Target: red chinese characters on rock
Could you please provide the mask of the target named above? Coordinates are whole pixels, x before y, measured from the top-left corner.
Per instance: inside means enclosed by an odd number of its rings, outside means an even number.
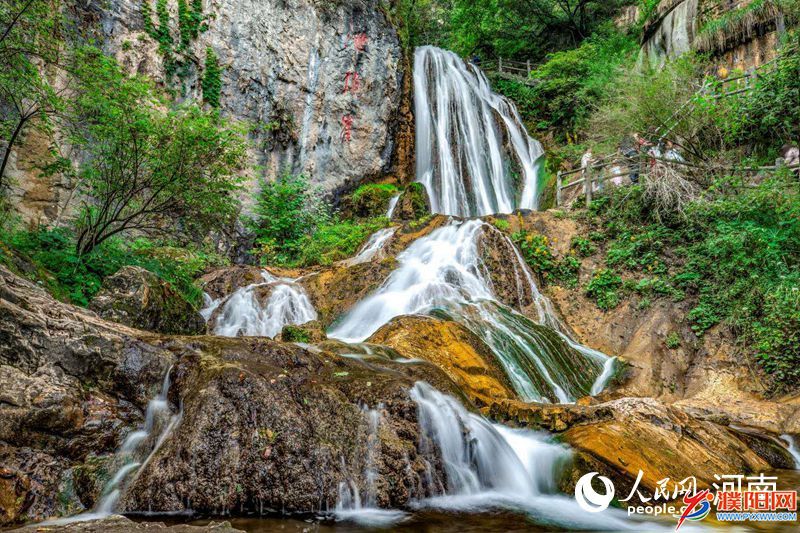
[[[345,75],[344,81],[344,85],[343,94],[348,92],[354,93],[358,91],[360,87],[360,76],[358,72],[352,71],[348,71]]]
[[[354,119],[353,116],[348,114],[342,117],[342,132],[340,138],[342,141],[350,143],[352,136],[352,128]]]
[[[354,47],[357,52],[366,52],[366,47],[368,43],[368,37],[366,33],[363,32],[355,34],[352,38]]]

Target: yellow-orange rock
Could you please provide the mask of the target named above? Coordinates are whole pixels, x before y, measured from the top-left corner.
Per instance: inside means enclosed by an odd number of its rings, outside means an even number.
[[[518,398],[501,365],[497,362],[491,350],[478,337],[463,326],[455,322],[424,316],[413,315],[398,317],[378,330],[367,342],[391,347],[405,357],[426,360],[443,370],[477,406],[487,405],[495,400]]]

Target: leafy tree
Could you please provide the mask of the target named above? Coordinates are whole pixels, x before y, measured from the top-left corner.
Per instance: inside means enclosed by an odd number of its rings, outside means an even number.
[[[215,113],[205,113],[193,104],[169,110],[157,98],[151,83],[141,78],[126,76],[115,62],[92,48],[78,53],[76,63],[79,81],[75,101],[75,118],[80,127],[73,131],[73,142],[86,152],[86,162],[80,170],[80,189],[86,199],[77,225],[76,252],[80,257],[114,235],[132,232],[159,234],[177,226],[187,231],[205,232],[231,222],[237,211],[236,193],[240,184],[236,174],[245,159],[245,143],[240,132],[219,120]]]
[[[621,6],[633,3],[629,0],[453,0],[451,15],[451,46],[463,54],[481,52],[490,56],[517,57],[521,59],[540,59],[548,52],[575,46],[587,38],[601,25],[616,15]]]
[[[59,112],[62,108],[60,96],[50,81],[61,67],[60,62],[62,23],[58,7],[45,0],[8,0],[0,4],[0,144],[4,145],[0,162],[0,186],[4,185],[3,180],[11,154],[28,129],[32,126],[47,130],[50,126],[49,118]]]

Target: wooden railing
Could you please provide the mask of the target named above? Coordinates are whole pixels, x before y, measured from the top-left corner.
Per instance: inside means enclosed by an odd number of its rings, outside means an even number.
[[[722,173],[734,174],[774,172],[784,168],[800,173],[800,165],[787,166],[782,158],[778,158],[774,165],[755,167],[736,167],[694,164],[684,161],[648,155],[643,155],[637,158],[615,157],[607,157],[595,162],[590,165],[569,171],[557,173],[556,184],[556,204],[559,208],[564,200],[564,191],[582,184],[587,206],[592,201],[595,184],[599,188],[605,182],[615,178],[637,175],[641,179],[649,174],[648,169],[653,168],[656,162],[669,166],[675,166],[702,171],[704,174],[711,175]],[[620,167],[621,171],[612,175],[599,174],[598,171],[615,166]],[[581,173],[581,178],[563,184],[564,178]]]
[[[494,72],[513,77],[518,78],[525,83],[529,85],[536,84],[535,80],[530,79],[530,74],[536,66],[530,60],[524,61],[518,61],[500,58],[480,62],[477,65],[485,72]]]

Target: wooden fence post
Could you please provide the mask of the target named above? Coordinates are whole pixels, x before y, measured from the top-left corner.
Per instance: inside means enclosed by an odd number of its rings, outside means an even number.
[[[498,60],[498,72],[502,72],[503,68],[503,62],[502,57],[499,57]]]
[[[561,203],[562,189],[561,190],[562,184],[562,180],[561,171],[558,171],[556,181],[556,207],[560,207]]]
[[[531,71],[531,63],[529,58],[526,62],[527,70],[527,76],[525,77],[530,77]]]
[[[592,170],[591,163],[585,167],[584,178],[584,182],[586,201],[586,206],[588,207],[592,200]]]

